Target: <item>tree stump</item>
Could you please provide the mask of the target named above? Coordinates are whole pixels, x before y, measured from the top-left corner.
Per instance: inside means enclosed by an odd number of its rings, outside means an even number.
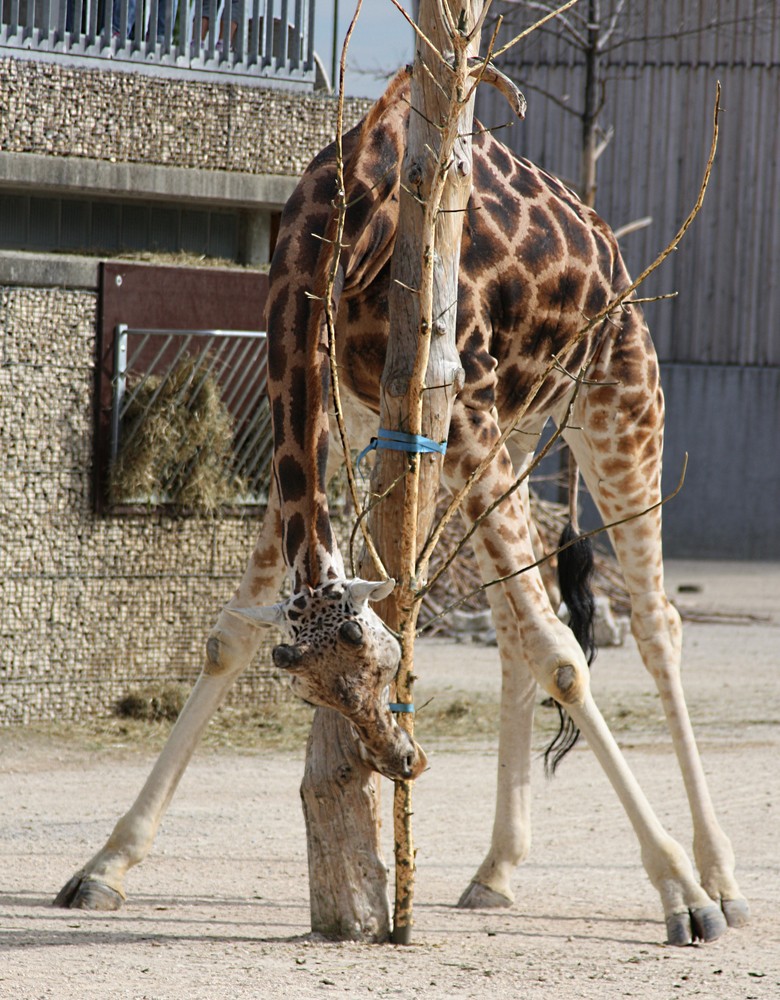
[[[381,853],[379,830],[379,777],[360,758],[356,734],[350,724],[332,709],[317,708],[307,746],[305,770],[301,790],[307,835],[312,932],[330,939],[375,942],[386,941],[390,935],[391,917],[387,886],[388,872]]]

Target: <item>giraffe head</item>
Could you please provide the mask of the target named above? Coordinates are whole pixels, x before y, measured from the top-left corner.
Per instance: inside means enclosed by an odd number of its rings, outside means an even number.
[[[258,626],[275,625],[287,634],[288,641],[276,646],[272,653],[274,664],[290,673],[293,692],[307,702],[336,710],[352,723],[359,737],[361,753],[371,766],[390,779],[414,779],[426,768],[427,760],[423,751],[397,723],[389,707],[389,686],[398,670],[401,655],[398,643],[369,605],[369,601],[384,599],[393,590],[394,580],[376,582],[337,579],[315,588],[303,588],[282,602],[264,608],[227,609]]]

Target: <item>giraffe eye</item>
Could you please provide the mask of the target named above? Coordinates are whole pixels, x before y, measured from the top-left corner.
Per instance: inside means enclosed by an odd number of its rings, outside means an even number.
[[[351,645],[360,646],[363,642],[363,630],[361,626],[357,621],[351,620],[344,621],[339,629],[340,638]]]

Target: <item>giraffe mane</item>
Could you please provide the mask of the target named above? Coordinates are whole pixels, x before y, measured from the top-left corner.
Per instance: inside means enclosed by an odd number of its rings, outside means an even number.
[[[320,298],[311,300],[311,322],[317,326],[318,334],[310,337],[307,347],[306,382],[307,400],[318,400],[322,412],[326,412],[330,385],[330,365],[324,295],[328,285],[331,262],[331,248],[337,234],[338,214],[334,209],[326,231],[315,274],[314,287],[320,290]],[[320,524],[323,528],[328,516],[327,496],[322,486],[324,474],[324,451],[327,447],[327,428],[312,420],[307,427],[307,439],[305,443],[305,458],[307,481],[318,485],[310,493],[308,514],[311,524]],[[367,136],[373,131],[391,106],[398,100],[400,92],[409,85],[410,73],[408,66],[398,71],[385,92],[372,106],[354,132],[354,141],[344,163],[344,184],[347,191],[351,188],[356,164]],[[321,539],[322,531],[312,531],[309,536],[309,583],[316,587],[321,582],[316,548]],[[332,293],[335,314],[344,279],[344,261],[342,257]]]

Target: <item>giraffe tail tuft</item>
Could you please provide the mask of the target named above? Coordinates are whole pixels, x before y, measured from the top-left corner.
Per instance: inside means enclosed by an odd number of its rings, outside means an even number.
[[[594,569],[594,557],[591,539],[580,537],[570,521],[564,528],[559,540],[558,567],[559,586],[562,600],[566,605],[570,615],[569,624],[590,665],[595,657],[596,647],[594,631],[595,603],[591,585]]]
[[[581,538],[570,521],[564,528],[559,541],[558,572],[561,597],[569,611],[569,626],[583,650],[590,665],[596,653],[594,629],[595,604],[591,586],[594,564],[593,548],[590,539]],[[579,731],[561,705],[555,702],[559,717],[559,730],[544,753],[545,771],[551,777],[564,756],[574,747],[579,737]]]

